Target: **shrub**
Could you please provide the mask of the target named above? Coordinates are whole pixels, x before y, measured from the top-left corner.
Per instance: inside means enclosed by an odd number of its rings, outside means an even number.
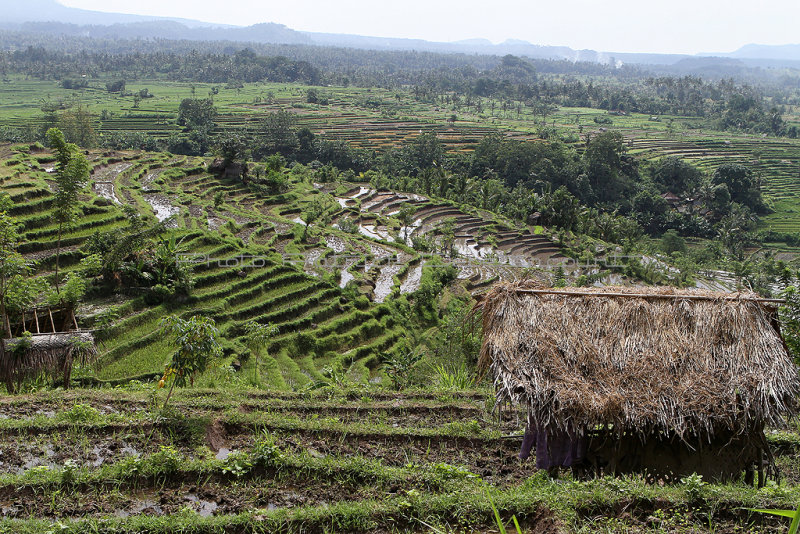
[[[63,419],[73,424],[92,422],[99,420],[101,416],[100,412],[92,406],[85,404],[75,404],[72,408],[62,414]]]

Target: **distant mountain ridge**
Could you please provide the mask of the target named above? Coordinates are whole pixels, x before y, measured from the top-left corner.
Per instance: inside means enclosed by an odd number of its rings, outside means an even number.
[[[164,21],[173,21],[181,23],[189,27],[233,27],[225,25],[180,18],[147,16],[117,13],[109,13],[64,6],[55,0],[0,0],[1,24],[5,25],[29,22],[59,22],[68,24],[89,25],[103,25],[126,24],[139,22]]]
[[[748,44],[729,54],[719,54],[737,58],[760,59],[770,59],[781,60],[800,61],[800,44],[772,45]]]
[[[618,53],[589,50],[576,50],[566,46],[538,45],[521,40],[511,39],[496,45],[486,39],[478,38],[449,42],[435,42],[426,40],[298,31],[277,23],[260,23],[245,27],[217,24],[186,19],[99,12],[67,7],[54,0],[0,0],[0,9],[3,13],[0,28],[27,32],[100,38],[145,39],[174,39],[330,46],[378,50],[413,50],[430,52],[526,56],[532,58],[591,62],[610,65],[633,64],[664,66],[684,65],[691,68],[707,66],[709,57],[724,58],[715,62],[713,66],[775,68],[800,66],[800,44],[776,45],[749,44],[729,53],[699,54],[695,56],[679,54]]]

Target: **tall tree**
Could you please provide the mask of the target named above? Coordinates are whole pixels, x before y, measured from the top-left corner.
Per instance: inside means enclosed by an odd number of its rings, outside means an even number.
[[[189,130],[197,130],[209,132],[214,128],[214,120],[217,115],[217,110],[212,99],[202,99],[190,98],[181,100],[178,113],[177,124],[185,127]]]
[[[254,149],[254,154],[259,157],[265,157],[274,154],[280,154],[285,157],[293,154],[298,147],[298,141],[297,134],[295,130],[296,120],[296,114],[283,110],[265,114],[258,127],[258,138],[260,142],[258,146]]]
[[[251,320],[243,325],[245,336],[245,344],[251,351],[254,358],[254,371],[256,376],[259,376],[259,370],[260,364],[259,357],[263,351],[264,355],[268,355],[267,350],[268,343],[271,338],[278,333],[278,328],[270,323],[262,324],[254,320]]]
[[[52,128],[47,131],[47,137],[51,146],[55,151],[57,160],[56,173],[57,190],[55,194],[54,205],[54,217],[58,225],[58,235],[55,271],[55,281],[56,293],[60,294],[59,283],[59,272],[60,252],[63,229],[74,221],[77,216],[78,200],[78,195],[85,187],[89,177],[90,167],[87,160],[76,144],[66,142],[63,133],[58,129]]]
[[[712,176],[712,183],[715,185],[726,185],[730,193],[730,200],[744,205],[757,212],[761,212],[765,211],[765,206],[762,198],[760,177],[756,175],[748,168],[742,165],[733,163],[726,163],[719,166],[714,172]]]

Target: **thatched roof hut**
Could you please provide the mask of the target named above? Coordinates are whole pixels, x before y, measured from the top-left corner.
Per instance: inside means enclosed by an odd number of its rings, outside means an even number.
[[[0,377],[5,383],[9,392],[15,391],[24,380],[36,378],[42,375],[48,375],[54,377],[63,376],[65,387],[69,387],[72,366],[76,358],[82,362],[88,362],[96,356],[97,352],[92,334],[88,332],[67,332],[65,333],[50,333],[2,340],[4,349],[0,355]]]
[[[780,335],[777,319],[777,304],[748,293],[735,294],[668,288],[621,287],[552,289],[530,282],[496,285],[478,304],[483,316],[484,340],[479,364],[492,370],[499,400],[527,405],[530,425],[540,432],[591,438],[585,457],[593,468],[607,472],[648,471],[662,478],[696,472],[716,478],[731,478],[755,466],[760,471],[770,457],[763,433],[764,425],[777,425],[796,413],[800,383],[797,370]],[[648,456],[661,456],[659,461],[648,460]],[[730,451],[737,459],[727,458]]]

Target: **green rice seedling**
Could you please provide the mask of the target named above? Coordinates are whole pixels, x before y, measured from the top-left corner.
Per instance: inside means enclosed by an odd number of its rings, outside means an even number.
[[[507,534],[507,531],[503,522],[501,518],[498,510],[492,498],[487,489],[485,490],[486,496],[490,503],[491,507],[493,511],[495,522],[499,530],[500,534]],[[512,515],[512,521],[514,525],[517,534],[522,534],[522,530],[515,515]]]
[[[697,502],[702,496],[704,487],[706,484],[702,479],[702,475],[694,473],[686,477],[680,479],[685,489],[687,498],[689,502]]]
[[[176,449],[172,446],[161,446],[158,451],[145,460],[145,471],[149,474],[156,476],[160,475],[167,476],[176,472],[179,470],[184,460],[183,455]]]

